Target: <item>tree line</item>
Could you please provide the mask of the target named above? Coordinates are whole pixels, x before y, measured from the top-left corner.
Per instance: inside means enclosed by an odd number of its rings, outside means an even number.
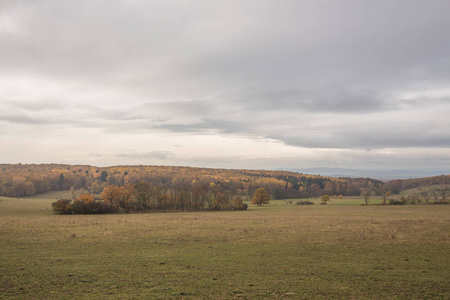
[[[219,207],[230,207],[236,197],[249,201],[254,195],[257,188],[264,188],[273,199],[315,198],[327,194],[331,197],[346,196],[361,196],[381,195],[385,202],[389,194],[397,194],[408,188],[418,188],[419,192],[414,195],[417,199],[422,198],[424,202],[431,201],[437,197],[446,197],[446,189],[430,189],[430,186],[442,184],[444,186],[450,183],[450,175],[408,180],[396,180],[384,183],[380,181],[368,178],[335,178],[284,171],[219,169],[166,166],[127,166],[101,167],[82,165],[48,164],[8,164],[0,166],[0,196],[18,197],[29,196],[50,191],[75,190],[84,190],[98,200],[103,191],[108,190],[111,185],[123,189],[131,186],[138,191],[143,182],[152,186],[155,194],[150,202],[152,210],[162,209],[161,203],[165,201],[171,204],[167,206],[177,210],[194,208],[198,206],[207,206],[213,208],[216,202]],[[144,208],[139,206],[129,208],[138,211]]]
[[[95,214],[118,213],[134,213],[154,211],[178,211],[231,210],[246,210],[248,206],[243,201],[242,197],[223,192],[220,188],[203,189],[201,185],[196,185],[193,189],[189,190],[181,188],[176,190],[168,190],[160,188],[150,183],[142,181],[134,185],[128,185],[120,186],[111,185],[105,188],[99,196],[100,200],[96,200],[92,195],[83,193],[78,196],[74,201],[70,199],[60,199],[52,204],[52,208],[55,213],[62,214]],[[264,188],[258,188],[250,202],[259,206],[269,203],[270,196]]]
[[[15,164],[17,165],[0,165],[0,195],[5,196],[17,197],[30,196],[50,191],[85,189],[92,194],[99,194],[107,187],[111,185],[119,186],[134,185],[141,181],[148,182],[159,188],[174,190],[181,186],[187,186],[194,187],[197,183],[207,189],[217,186],[224,192],[243,197],[248,201],[258,187],[263,187],[275,199],[304,198],[317,197],[325,193],[327,194],[358,195],[361,184],[365,185],[370,179],[357,180],[341,179],[283,171],[213,169],[201,168],[154,166],[120,166],[100,168],[94,166],[45,164],[33,165]]]

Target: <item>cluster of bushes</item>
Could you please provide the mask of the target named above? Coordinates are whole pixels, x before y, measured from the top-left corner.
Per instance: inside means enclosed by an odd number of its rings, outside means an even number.
[[[114,208],[110,205],[104,202],[100,201],[96,201],[89,195],[82,195],[74,201],[67,199],[60,199],[52,204],[52,208],[54,213],[63,214],[102,214],[111,213],[115,212]]]
[[[233,202],[233,209],[236,210],[247,210],[248,206],[247,204],[243,203],[243,202],[242,198],[238,197],[237,196]]]
[[[388,205],[406,205],[407,203],[406,199],[402,199],[398,200],[394,199],[390,199],[388,203],[390,204]],[[402,198],[404,198],[403,196]]]
[[[74,201],[67,199],[61,199],[52,204],[53,212],[60,214],[88,214],[145,212],[150,211],[190,211],[213,210],[246,210],[248,206],[245,204],[240,196],[233,197],[230,193],[223,193],[220,189],[215,192],[198,189],[194,189],[194,193],[184,190],[166,190],[158,188],[150,183],[142,181],[135,185],[126,185],[121,187],[112,185],[105,188],[99,196],[99,200],[95,200],[90,194],[82,194]]]
[[[310,201],[304,200],[305,201],[300,201],[296,202],[296,205],[314,205],[314,203]]]
[[[449,204],[449,202],[445,200],[427,201],[422,201],[419,197],[415,196],[409,196],[407,197],[403,196],[399,199],[390,199],[388,203],[390,204],[388,205],[397,205],[416,204]]]
[[[52,209],[54,213],[61,214],[101,214],[116,213],[120,211],[120,209],[102,201],[84,202],[85,201],[75,200],[75,201],[68,199],[60,199],[52,204]],[[248,206],[241,200],[235,202],[233,206],[233,210],[247,210]],[[139,210],[131,209],[127,212],[135,212]]]

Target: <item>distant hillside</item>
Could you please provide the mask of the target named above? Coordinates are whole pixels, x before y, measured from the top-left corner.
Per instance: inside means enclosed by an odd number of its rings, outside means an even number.
[[[393,180],[386,183],[387,185],[392,186],[400,186],[400,190],[403,190],[416,188],[421,186],[444,185],[450,185],[450,175],[439,175],[441,176],[436,176],[421,178],[417,178],[402,180]]]
[[[398,179],[402,179],[421,178],[428,177],[445,174],[449,174],[450,170],[445,173],[441,171],[427,171],[405,170],[376,170],[358,169],[336,168],[307,168],[305,169],[289,169],[290,171],[297,172],[301,172],[309,174],[315,174],[324,176],[335,177],[369,178],[373,178],[378,180],[387,181]]]
[[[0,169],[0,195],[17,197],[28,196],[51,191],[75,189],[84,189],[94,194],[98,194],[106,187],[110,185],[122,186],[128,184],[135,184],[141,181],[148,182],[163,189],[174,191],[181,189],[188,192],[195,186],[203,191],[208,192],[212,190],[230,194],[251,197],[257,188],[263,187],[276,199],[317,197],[324,194],[333,195],[359,195],[361,188],[369,185],[378,186],[382,183],[371,179],[339,179],[325,176],[309,175],[288,171],[245,170],[198,168],[170,166],[125,166],[100,167],[85,165],[45,164],[1,164]]]

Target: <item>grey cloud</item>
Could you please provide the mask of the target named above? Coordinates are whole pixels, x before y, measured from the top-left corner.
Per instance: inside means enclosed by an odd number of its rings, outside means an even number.
[[[166,160],[173,156],[173,154],[169,151],[152,151],[150,152],[132,152],[128,153],[126,152],[117,154],[118,157],[126,158],[139,159],[151,159]]]
[[[4,114],[0,113],[0,122],[4,122],[20,124],[31,124],[35,125],[42,124],[48,124],[49,122],[41,118],[37,118],[33,116],[31,116],[27,114],[10,114],[12,113]]]
[[[31,124],[35,125],[54,124],[60,123],[60,118],[61,112],[65,110],[65,105],[59,102],[45,99],[35,99],[34,101],[14,100],[6,99],[0,100],[0,121],[18,124]]]
[[[216,133],[220,133],[229,134],[236,133],[240,134],[245,133],[248,129],[248,125],[240,122],[233,121],[217,120],[207,119],[203,119],[199,122],[190,124],[163,124],[154,127],[156,128],[175,132],[198,133],[209,134]]]
[[[418,98],[409,99],[405,100],[406,99],[397,99],[396,104],[398,109],[419,108],[423,108],[433,106],[447,105],[450,104],[450,95],[448,96],[421,96]]]
[[[450,147],[450,132],[446,129],[450,127],[450,122],[445,117],[448,105],[441,108],[437,108],[432,112],[419,109],[395,117],[395,119],[390,119],[397,114],[396,112],[386,115],[381,114],[377,117],[371,116],[354,116],[349,118],[337,119],[323,120],[323,124],[303,128],[300,126],[291,132],[279,133],[268,137],[280,140],[289,145],[302,147],[313,148],[359,149],[371,149],[390,148],[395,147],[399,148],[403,147],[407,148],[420,147],[428,148],[439,147]]]
[[[16,100],[4,100],[4,101],[7,105],[12,107],[16,109],[20,109],[25,111],[38,112],[46,110],[59,110],[64,108],[65,107],[63,103],[57,101],[45,99],[43,100],[39,100],[37,101],[35,100],[31,102],[30,101]]]
[[[104,1],[93,5],[87,1],[79,1],[75,6],[69,3],[26,6],[16,14],[28,34],[3,42],[2,65],[18,70],[18,66],[31,70],[78,80],[95,79],[98,85],[116,89],[155,91],[179,98],[186,92],[201,94],[207,88],[209,93],[235,87],[246,90],[256,85],[263,88],[268,85],[283,89],[294,86],[315,87],[334,85],[373,87],[397,85],[420,79],[433,80],[436,75],[430,71],[441,65],[450,45],[445,36],[448,3],[440,2],[434,6],[415,1],[407,1],[408,5],[388,4],[381,6],[374,1],[362,5],[356,1],[344,1],[337,13],[331,11],[335,5],[323,2],[256,5],[246,3],[241,10],[235,8],[236,2],[221,5],[216,9],[204,1],[174,7],[167,3],[139,2],[129,6],[120,1],[113,5]],[[231,17],[233,22],[226,23]],[[418,73],[414,70],[426,70]]]
[[[313,111],[317,111],[346,112],[369,113],[385,109],[385,103],[376,93],[370,92],[364,92],[354,93],[344,90],[339,90],[337,91],[326,91],[315,96],[315,99],[312,100],[310,104]]]
[[[293,110],[301,112],[323,112],[346,113],[370,113],[383,110],[388,110],[393,109],[388,102],[375,92],[371,91],[351,91],[344,89],[338,89],[325,87],[318,91],[304,91],[294,90],[260,93],[255,95],[241,96],[243,102],[248,109],[260,111],[278,111]]]
[[[30,124],[41,125],[52,124],[69,125],[77,127],[100,127],[111,126],[108,122],[113,121],[126,122],[140,120],[140,118],[132,117],[133,108],[128,107],[124,109],[121,107],[106,107],[99,105],[91,104],[76,105],[55,101],[35,99],[34,101],[27,101],[7,100],[3,101],[3,105],[0,104],[1,111],[0,114],[0,121],[22,124]]]
[[[450,1],[438,0],[432,2],[403,0],[391,2],[347,0],[336,2],[324,1],[273,1],[262,4],[248,1],[192,1],[180,4],[161,1],[87,1],[65,2],[48,0],[41,1],[0,2],[0,77],[8,79],[0,88],[0,121],[8,124],[10,133],[29,125],[48,125],[49,130],[100,129],[102,133],[159,134],[168,133],[243,136],[250,138],[272,138],[291,146],[315,148],[372,149],[387,147],[450,147],[449,124],[450,41],[448,37]],[[147,152],[148,156],[163,159],[170,154]],[[125,157],[144,155],[145,151],[124,153]],[[433,95],[433,90],[442,90],[442,94]]]
[[[414,174],[414,168],[419,168],[422,170],[440,170],[444,174],[448,174],[449,170],[448,165],[450,161],[450,156],[443,154],[438,151],[435,153],[425,152],[427,153],[420,152],[416,149],[407,149],[405,150],[393,149],[391,153],[386,153],[374,151],[350,150],[349,153],[342,151],[331,152],[318,150],[316,154],[304,161],[302,157],[296,156],[289,156],[275,155],[269,158],[265,157],[257,157],[226,156],[219,159],[211,157],[195,157],[191,159],[190,164],[200,166],[209,166],[213,165],[224,168],[234,168],[238,165],[244,168],[257,169],[273,169],[275,165],[277,169],[285,170],[293,169],[300,160],[302,168],[314,167],[325,167],[334,166],[342,168],[346,168],[350,165],[360,169],[365,167],[370,170],[378,170],[383,167],[387,170],[402,167],[410,170],[408,174]],[[410,163],[415,162],[414,167]],[[296,170],[302,172],[301,168]],[[441,163],[446,161],[446,165]]]
[[[163,114],[180,115],[206,115],[215,110],[212,103],[208,101],[202,100],[189,100],[187,101],[173,101],[162,103],[148,103],[144,104],[139,108],[145,111],[153,112],[152,111]]]
[[[64,108],[62,104],[55,101],[47,100],[28,101],[5,99],[0,99],[0,121],[19,124],[35,124],[33,125],[56,123],[50,116],[56,114]]]
[[[314,136],[315,133],[295,136],[270,136],[268,137],[282,141],[288,145],[310,148],[328,148],[351,149],[374,149],[398,147],[424,147],[428,148],[439,147],[450,147],[450,134],[442,133],[436,136],[430,136],[425,133],[421,133],[413,134],[409,133],[404,137],[401,132],[392,131],[388,133],[382,133],[369,129],[363,133],[344,133],[335,132],[327,133],[327,136]]]

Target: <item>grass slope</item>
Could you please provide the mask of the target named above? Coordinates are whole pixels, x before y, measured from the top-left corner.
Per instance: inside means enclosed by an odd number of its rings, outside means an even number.
[[[123,215],[53,215],[49,210],[53,197],[47,199],[37,198],[20,200],[3,197],[0,203],[0,239],[2,253],[0,259],[0,298],[36,298],[45,299],[79,298],[96,299],[102,298],[119,299],[147,298],[156,299],[233,299],[278,298],[309,299],[349,298],[364,299],[450,299],[450,259],[449,253],[450,205],[400,206],[323,205],[305,206],[288,205],[282,200],[260,208],[252,207],[247,211],[228,212],[158,213]]]

